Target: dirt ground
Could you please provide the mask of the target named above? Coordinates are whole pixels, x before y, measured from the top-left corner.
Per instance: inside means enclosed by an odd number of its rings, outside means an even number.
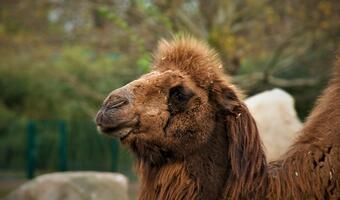
[[[18,187],[28,181],[24,179],[0,179],[0,199],[4,198],[6,196],[12,191]]]

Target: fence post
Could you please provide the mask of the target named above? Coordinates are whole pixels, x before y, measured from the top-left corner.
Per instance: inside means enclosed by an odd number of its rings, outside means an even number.
[[[119,145],[117,140],[115,139],[111,141],[112,158],[111,169],[112,171],[116,172],[118,169],[118,157]]]
[[[66,124],[64,121],[60,121],[59,126],[60,139],[59,142],[59,170],[62,171],[66,171],[67,169],[67,137]]]
[[[36,165],[36,158],[37,154],[36,145],[36,125],[33,121],[29,121],[29,122],[27,126],[27,177],[28,179],[32,179],[34,177],[34,173]]]

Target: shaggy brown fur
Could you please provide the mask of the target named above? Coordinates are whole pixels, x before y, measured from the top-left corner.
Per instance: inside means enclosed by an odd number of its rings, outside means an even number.
[[[156,53],[152,72],[111,93],[107,98],[97,116],[97,124],[101,131],[109,135],[117,137],[134,152],[137,160],[137,167],[141,183],[141,192],[138,199],[148,200],[159,199],[165,200],[176,199],[340,199],[340,62],[336,67],[333,79],[312,113],[303,130],[301,136],[282,160],[267,165],[256,125],[236,88],[232,86],[221,70],[222,66],[215,53],[205,45],[193,39],[182,37],[170,42],[162,41]]]

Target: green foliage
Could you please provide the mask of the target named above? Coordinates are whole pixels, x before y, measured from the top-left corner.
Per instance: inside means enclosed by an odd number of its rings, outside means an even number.
[[[142,74],[149,72],[150,70],[150,58],[149,54],[143,54],[145,55],[141,55],[141,56],[137,61],[138,70],[142,72],[140,73],[144,73]]]

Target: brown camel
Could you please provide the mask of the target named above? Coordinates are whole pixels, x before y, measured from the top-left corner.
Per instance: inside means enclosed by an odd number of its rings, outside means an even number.
[[[107,135],[121,138],[121,142],[130,148],[136,157],[137,168],[141,184],[139,199],[147,200],[212,199],[340,199],[340,60],[336,66],[333,77],[304,126],[301,135],[287,153],[278,161],[267,164],[256,125],[243,101],[240,93],[222,72],[222,66],[216,54],[204,44],[189,37],[181,37],[169,42],[162,40],[154,56],[153,71],[119,89],[110,93],[97,115],[96,122],[100,130]]]

